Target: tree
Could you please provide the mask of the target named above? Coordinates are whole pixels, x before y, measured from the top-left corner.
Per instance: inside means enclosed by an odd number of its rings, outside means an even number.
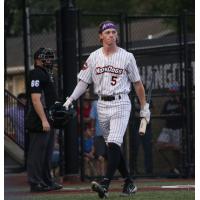
[[[22,1],[10,0],[5,0],[4,7],[4,22],[5,34],[6,36],[17,35],[22,33],[22,9],[21,11],[22,5]]]
[[[81,0],[77,0],[77,7],[84,10],[91,11],[95,12],[95,11],[116,12],[124,12],[130,15],[143,14],[155,15],[168,14],[179,14],[183,11],[182,10],[186,9],[191,12],[194,12],[195,6],[195,0],[189,0],[191,1],[185,0],[147,0],[125,0],[127,1],[121,0],[100,0],[102,1],[96,0],[84,0],[86,1]]]
[[[4,7],[5,12],[4,13],[5,31],[5,35],[8,36],[18,36],[22,34],[23,26],[23,6],[24,0],[5,0]],[[30,12],[33,13],[42,13],[49,12],[53,14],[58,9],[60,5],[58,0],[26,0],[26,6],[30,6]],[[45,20],[44,16],[43,18],[32,18],[32,28],[31,26],[32,31],[36,33],[40,31],[41,32],[48,31],[54,27],[54,21],[47,18]]]
[[[141,15],[146,14],[151,15],[174,14],[181,14],[182,10],[186,9],[190,12],[194,12],[195,8],[195,0],[149,0],[103,0],[76,0],[75,4],[77,8],[85,11],[92,12],[99,12],[116,13],[122,12],[132,16],[137,15]],[[6,36],[17,36],[22,34],[22,26],[23,0],[5,0],[4,6],[5,14],[4,18],[5,20],[5,30]],[[29,6],[32,13],[47,12],[53,13],[60,8],[60,0],[26,0],[27,7]],[[54,26],[54,21],[47,18],[38,18],[34,18],[32,24],[32,31],[36,33],[40,31],[41,32],[47,31],[51,30]]]
[[[77,0],[77,6],[79,9],[91,12],[106,12],[110,13],[117,12],[130,12],[135,10],[135,8],[133,7],[131,7],[132,1],[130,0],[125,0],[127,1],[121,0],[100,0],[102,1],[97,0],[93,0],[87,1]]]

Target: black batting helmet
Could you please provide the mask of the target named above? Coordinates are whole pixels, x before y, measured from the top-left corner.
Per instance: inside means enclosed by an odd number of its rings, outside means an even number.
[[[53,49],[49,48],[46,48],[42,47],[38,49],[34,54],[34,60],[39,59],[41,60],[44,66],[44,67],[52,69],[53,65],[54,65],[56,60],[55,51]]]
[[[65,128],[67,123],[73,118],[76,116],[76,111],[71,106],[67,111],[66,109],[63,105],[63,103],[59,102],[55,102],[55,104],[50,107],[49,111],[49,115],[50,121],[53,127],[56,128]]]

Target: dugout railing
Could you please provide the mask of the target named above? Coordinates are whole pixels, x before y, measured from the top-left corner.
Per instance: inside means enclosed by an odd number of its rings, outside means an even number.
[[[20,148],[24,149],[25,144],[24,126],[24,121],[23,121],[25,110],[25,105],[12,94],[9,91],[5,90],[4,93],[4,135],[8,137],[15,143],[20,146]]]
[[[25,133],[24,124],[24,115],[26,108],[23,101],[22,103],[17,97],[16,97],[7,90],[4,90],[4,149],[4,153],[5,173],[10,172],[10,173],[15,172],[20,172],[25,170],[26,163],[25,160],[26,155],[26,151],[25,149],[27,145],[26,144],[27,138]]]
[[[89,55],[89,53],[100,46],[98,38],[98,24],[106,19],[112,20],[116,22],[119,28],[119,45],[131,52],[135,55],[142,79],[148,90],[152,68],[156,68],[156,78],[152,94],[152,101],[161,109],[165,100],[171,95],[167,90],[168,84],[175,81],[180,85],[180,91],[175,94],[179,96],[184,103],[187,115],[182,114],[183,128],[183,139],[182,147],[183,153],[181,166],[184,176],[190,176],[193,174],[194,162],[194,130],[194,76],[194,32],[192,28],[188,26],[188,20],[194,24],[194,15],[189,15],[183,12],[183,15],[165,16],[128,16],[124,13],[90,13],[77,10],[77,30],[76,34],[77,42],[77,51],[76,66],[78,71],[81,69],[82,65]],[[25,57],[26,71],[26,79],[32,64],[32,56],[34,51],[41,46],[47,46],[59,50],[62,41],[60,33],[59,35],[60,19],[58,13],[35,13],[31,12],[27,9],[25,21],[24,39],[26,48],[24,53]],[[147,176],[144,172],[138,175],[134,170],[133,153],[131,135],[131,124],[134,120],[134,116],[132,113],[125,140],[124,151],[131,171],[133,176]],[[152,113],[152,121],[154,132],[155,142],[167,116],[160,115],[161,110]],[[152,176],[168,176],[162,170],[167,170],[164,163],[161,164],[161,159],[153,149],[154,169]],[[35,31],[33,27],[37,25],[37,20],[41,20],[46,17],[53,22],[50,30],[45,32]],[[56,70],[57,82],[57,86],[59,94],[62,98],[62,75],[61,70]],[[80,174],[83,180],[85,176],[84,173],[84,164],[82,156],[80,156]],[[80,112],[80,127],[81,142],[83,139],[83,113]],[[96,99],[90,86],[89,90],[90,96],[89,101]],[[89,100],[81,98],[79,102],[80,106],[80,110],[82,110],[84,101]],[[63,169],[65,158],[61,151],[62,158],[61,164]],[[143,168],[143,161],[141,158],[140,163],[141,170]],[[64,142],[61,130],[60,142]],[[134,92],[129,96],[134,100]],[[80,149],[83,156],[83,145]],[[142,151],[139,157],[143,157]],[[63,144],[60,150],[63,151]],[[61,174],[65,174],[64,170]],[[134,109],[134,102],[133,103],[133,111]],[[62,69],[62,62],[60,66]]]

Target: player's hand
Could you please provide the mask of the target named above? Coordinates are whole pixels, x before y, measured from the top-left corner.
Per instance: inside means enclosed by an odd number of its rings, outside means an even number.
[[[94,159],[94,156],[92,152],[90,152],[89,154],[88,152],[88,156],[90,159]]]
[[[73,106],[72,103],[73,100],[69,97],[68,98],[67,96],[66,101],[63,105],[66,109],[67,111],[71,105],[72,106]]]
[[[42,123],[43,131],[47,132],[50,131],[50,125],[48,121],[46,120],[42,121]]]
[[[151,114],[149,109],[149,105],[147,102],[142,109],[140,111],[140,116],[141,118],[145,118],[147,122],[148,124],[150,120],[150,114]]]

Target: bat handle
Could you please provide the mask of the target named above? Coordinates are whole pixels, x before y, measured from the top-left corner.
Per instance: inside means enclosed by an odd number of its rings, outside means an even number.
[[[146,131],[147,121],[145,118],[142,118],[140,124],[139,131],[139,135],[143,136],[144,135]]]

